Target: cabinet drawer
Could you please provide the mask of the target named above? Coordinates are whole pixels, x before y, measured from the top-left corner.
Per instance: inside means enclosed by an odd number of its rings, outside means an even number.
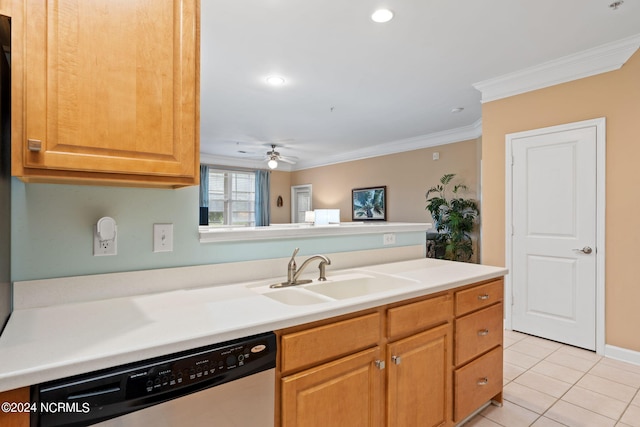
[[[455,322],[455,365],[459,365],[496,346],[501,344],[503,339],[503,304],[500,303],[457,319]]]
[[[454,372],[454,420],[458,421],[464,418],[495,396],[502,392],[503,382],[503,347],[499,346],[485,355]]]
[[[448,321],[452,315],[452,306],[453,300],[450,294],[440,296],[398,307],[392,308],[388,310],[388,336],[392,338],[405,335],[422,330],[432,325]]]
[[[282,336],[280,353],[282,358],[281,370],[283,373],[320,363],[376,345],[380,341],[381,321],[379,312],[366,315]]]
[[[461,291],[455,293],[455,311],[456,317],[470,312],[493,304],[503,300],[503,290],[504,286],[502,278],[501,279]]]

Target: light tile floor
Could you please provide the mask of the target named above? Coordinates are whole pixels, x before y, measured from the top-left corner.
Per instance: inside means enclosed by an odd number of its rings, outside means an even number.
[[[560,426],[581,427],[640,427],[640,366],[602,357],[592,352],[512,331],[504,331],[504,403],[502,407],[490,405],[463,426],[466,427],[556,427]]]

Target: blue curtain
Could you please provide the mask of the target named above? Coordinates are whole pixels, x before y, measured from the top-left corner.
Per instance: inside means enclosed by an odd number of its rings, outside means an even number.
[[[199,212],[199,225],[208,225],[208,213],[209,199],[208,195],[209,191],[209,166],[200,164],[200,181],[199,204],[200,207]]]
[[[266,170],[256,170],[255,175],[256,182],[255,189],[255,226],[268,226],[270,223],[270,172]]]

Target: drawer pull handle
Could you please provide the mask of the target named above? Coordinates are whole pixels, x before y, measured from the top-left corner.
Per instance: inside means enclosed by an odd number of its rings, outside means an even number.
[[[481,294],[483,295],[479,295],[478,298],[480,300],[488,300],[490,298],[489,294]]]
[[[399,356],[392,356],[392,361],[395,365],[399,365],[401,362],[401,357]]]
[[[488,383],[488,379],[487,377],[483,377],[478,380],[477,385],[482,386],[487,385]]]
[[[377,360],[374,362],[376,367],[380,370],[384,370],[385,368],[385,362],[381,360]]]
[[[487,329],[481,329],[483,330],[479,330],[477,334],[479,335],[477,336],[487,336],[489,334],[489,330]]]

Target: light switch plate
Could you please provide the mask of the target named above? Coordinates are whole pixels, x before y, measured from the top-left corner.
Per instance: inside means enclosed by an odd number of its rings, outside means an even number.
[[[173,223],[164,223],[162,224],[153,224],[153,252],[173,252]]]

